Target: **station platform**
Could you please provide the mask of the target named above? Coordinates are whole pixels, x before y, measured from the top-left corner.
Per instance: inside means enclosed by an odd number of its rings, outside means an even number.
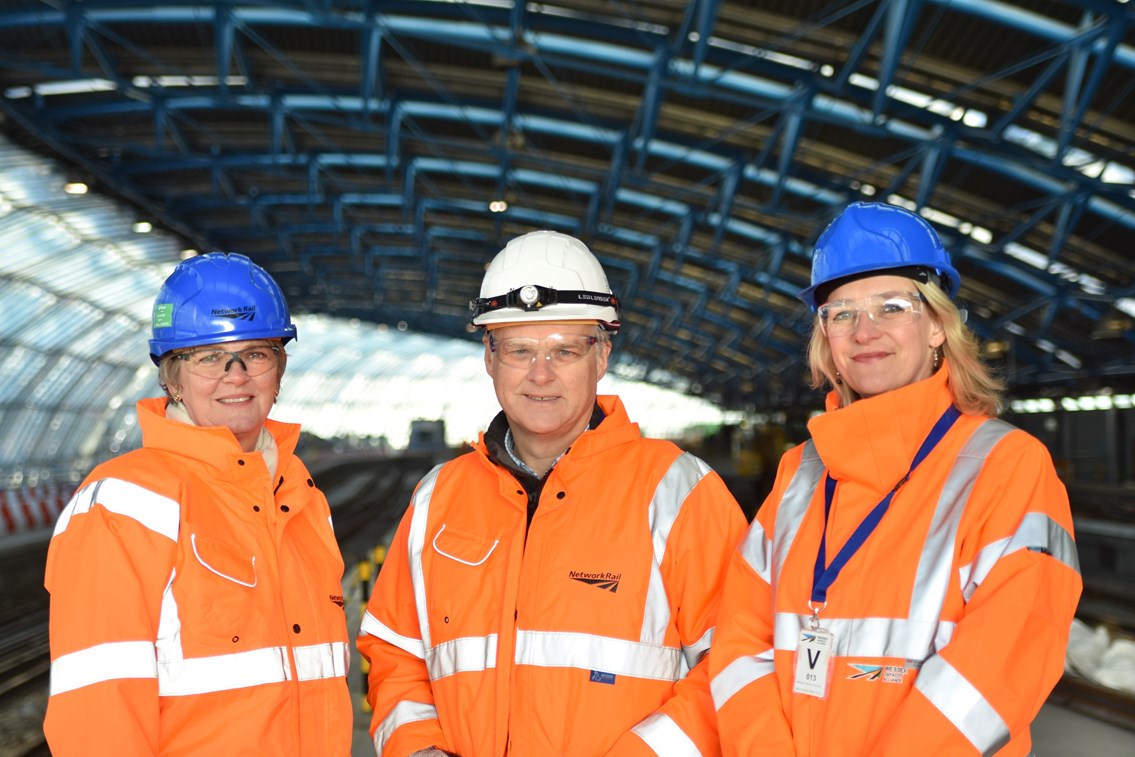
[[[1135,757],[1135,723],[1131,729],[1122,728],[1052,703],[1045,705],[1034,722],[1032,730],[1035,757]]]

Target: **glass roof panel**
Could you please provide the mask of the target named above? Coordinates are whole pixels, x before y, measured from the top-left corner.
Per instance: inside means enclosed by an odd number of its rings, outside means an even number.
[[[94,463],[138,445],[140,438],[134,404],[141,397],[160,395],[156,370],[148,355],[149,320],[153,297],[183,255],[180,240],[161,231],[143,234],[131,230],[135,218],[125,207],[91,194],[65,195],[65,179],[53,164],[0,140],[0,300],[0,445],[0,486],[53,479],[78,480]],[[289,363],[273,418],[303,424],[307,432],[322,436],[385,438],[394,447],[405,446],[413,420],[444,419],[450,444],[472,439],[488,425],[498,408],[478,339],[446,340],[376,324],[312,315],[296,316],[299,338],[288,345]],[[632,416],[649,436],[675,436],[690,425],[721,422],[725,415],[707,402],[607,375],[599,390],[620,393]]]

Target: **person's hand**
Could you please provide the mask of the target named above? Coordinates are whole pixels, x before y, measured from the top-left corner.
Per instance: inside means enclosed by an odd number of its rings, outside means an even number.
[[[407,756],[409,757],[449,757],[449,753],[435,747],[430,747],[425,749],[419,750]]]

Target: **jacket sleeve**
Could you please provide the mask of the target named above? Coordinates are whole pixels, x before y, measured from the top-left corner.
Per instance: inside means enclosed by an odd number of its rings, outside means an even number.
[[[795,754],[791,729],[782,707],[779,681],[774,666],[774,621],[770,566],[776,510],[790,475],[786,475],[786,460],[795,453],[791,452],[782,459],[773,488],[758,512],[742,542],[733,550],[724,584],[720,610],[721,619],[709,661],[710,683],[724,755],[752,755],[789,757]]]
[[[377,755],[401,757],[432,746],[445,750],[450,750],[441,728],[425,660],[425,652],[418,619],[408,551],[408,537],[414,511],[412,503],[400,523],[376,583],[363,618],[357,643],[360,654],[369,661],[368,701],[373,711],[370,730]]]
[[[661,571],[684,656],[691,668],[688,674],[675,684],[673,696],[658,709],[617,740],[608,754],[617,757],[671,753],[676,744],[692,744],[700,755],[719,754],[719,743],[712,700],[710,696],[706,657],[714,638],[721,588],[729,555],[744,533],[746,524],[742,510],[717,474],[709,470],[687,496],[667,540]]]
[[[949,643],[923,664],[912,691],[871,753],[883,756],[907,754],[913,742],[926,754],[993,754],[1010,738],[1024,733],[1062,674],[1069,631],[1082,588],[1067,496],[1046,449],[1024,432],[1014,432],[995,447],[977,480],[958,534],[959,587],[966,604]]]
[[[120,479],[92,479],[78,490],[59,518],[48,552],[45,585],[50,594],[51,683],[44,730],[53,755],[156,755],[160,751],[159,712],[156,648],[162,596],[171,579],[181,511],[177,502]]]

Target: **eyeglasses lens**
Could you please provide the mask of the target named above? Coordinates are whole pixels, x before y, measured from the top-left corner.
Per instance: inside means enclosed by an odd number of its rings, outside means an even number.
[[[513,367],[526,368],[532,365],[540,354],[554,366],[563,366],[579,361],[589,352],[592,345],[596,343],[598,337],[577,335],[566,336],[554,335],[543,339],[525,338],[508,338],[496,341],[490,333],[490,349],[503,364]]]
[[[178,355],[184,362],[188,371],[201,377],[217,379],[226,375],[232,366],[239,363],[248,375],[253,377],[261,375],[278,366],[280,348],[273,346],[255,346],[240,351],[208,350],[200,350]]]
[[[922,300],[919,294],[912,292],[887,292],[859,299],[849,299],[830,302],[819,308],[817,312],[820,326],[826,337],[841,337],[853,334],[858,327],[860,314],[865,314],[880,330],[887,330],[911,323],[919,317],[922,311]]]

